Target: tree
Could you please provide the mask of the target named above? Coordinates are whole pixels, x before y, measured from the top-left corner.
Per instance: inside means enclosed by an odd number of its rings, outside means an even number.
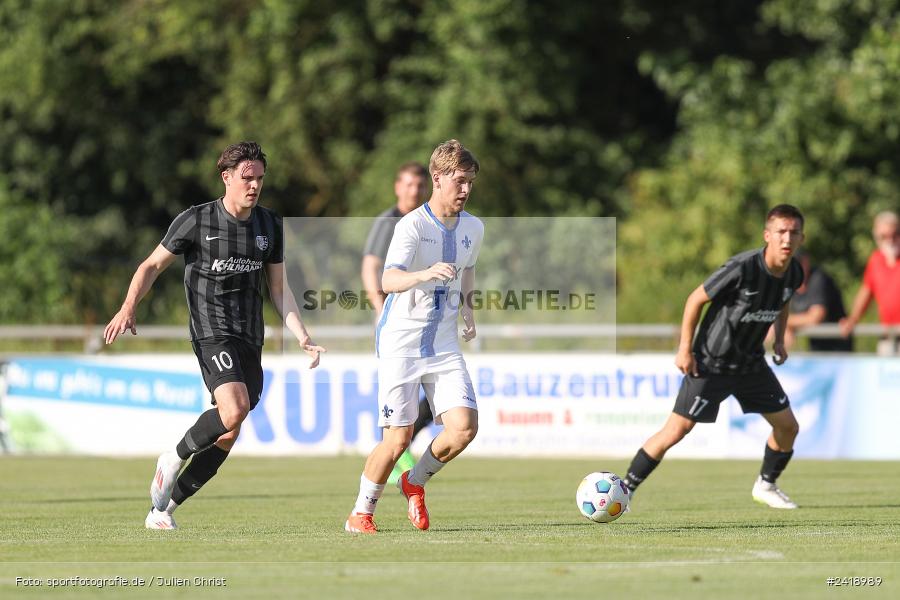
[[[686,294],[731,254],[760,242],[764,215],[770,206],[784,201],[798,206],[806,215],[807,245],[813,256],[824,263],[846,290],[856,281],[872,245],[870,235],[872,214],[886,207],[896,207],[899,190],[896,99],[900,91],[900,50],[895,40],[900,32],[900,20],[895,14],[896,3],[812,2],[801,5],[785,0],[773,0],[762,5],[754,27],[762,41],[729,55],[719,55],[707,64],[682,56],[680,61],[648,52],[641,59],[642,68],[679,103],[679,130],[661,167],[638,171],[629,185],[633,211],[620,231],[621,255],[620,320],[677,320]],[[763,61],[751,48],[770,46],[783,39],[780,52],[767,52]]]
[[[72,241],[75,231],[65,223],[60,223],[51,209],[43,206],[29,206],[20,195],[9,191],[4,180],[0,177],[0,213],[3,217],[0,221],[0,279],[8,284],[0,286],[0,323],[13,324],[32,320],[35,316],[35,307],[40,307],[47,322],[65,322],[70,320],[74,307],[68,272],[57,248],[66,248]]]

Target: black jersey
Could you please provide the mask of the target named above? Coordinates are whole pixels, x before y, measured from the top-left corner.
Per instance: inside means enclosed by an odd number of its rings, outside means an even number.
[[[184,282],[190,313],[190,332],[193,340],[221,337],[235,337],[255,345],[262,345],[264,335],[262,308],[261,280],[265,263],[283,263],[283,234],[281,218],[271,210],[258,206],[253,208],[250,218],[244,221],[239,220],[225,210],[223,198],[215,201],[191,207],[176,217],[161,243],[167,250],[175,254],[184,254],[185,265]]]
[[[368,235],[363,253],[363,255],[373,255],[378,257],[384,262],[394,231],[395,227],[403,215],[396,207],[394,207],[383,212],[376,217]]]
[[[703,287],[712,301],[701,322],[692,350],[702,370],[716,374],[736,374],[756,372],[765,366],[763,342],[771,325],[803,281],[803,270],[799,263],[792,259],[786,272],[779,278],[771,274],[764,261],[765,248],[747,251],[732,257],[703,283]]]
[[[792,300],[790,309],[791,313],[802,313],[807,311],[815,305],[822,305],[826,312],[823,323],[836,323],[847,316],[840,291],[832,278],[825,271],[813,265],[810,270],[804,291],[796,294]],[[826,351],[851,352],[853,344],[852,339],[839,336],[823,338],[809,338],[809,349],[813,351]]]

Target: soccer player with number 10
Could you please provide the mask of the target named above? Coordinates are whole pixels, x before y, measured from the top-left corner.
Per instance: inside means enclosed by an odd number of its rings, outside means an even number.
[[[121,309],[106,326],[104,335],[107,345],[129,330],[136,335],[135,308],[157,278],[180,254],[185,258],[184,282],[190,311],[190,330],[193,347],[214,406],[203,413],[173,449],[160,455],[151,485],[152,506],[144,522],[149,529],[176,529],[172,512],[213,477],[227,457],[238,436],[242,422],[259,401],[264,386],[261,359],[263,332],[261,281],[264,270],[272,303],[311,360],[310,368],[316,367],[325,349],[313,343],[302,322],[294,295],[284,281],[282,220],[276,213],[258,205],[266,168],[266,156],[256,142],[243,142],[226,147],[216,164],[226,191],[223,198],[189,208],[176,217],[161,243],[136,270]]]

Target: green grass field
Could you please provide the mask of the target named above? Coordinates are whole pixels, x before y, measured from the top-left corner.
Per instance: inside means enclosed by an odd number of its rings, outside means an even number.
[[[759,465],[754,461],[666,461],[640,490],[630,513],[610,525],[592,524],[578,515],[573,496],[582,475],[594,470],[625,471],[625,460],[513,460],[461,458],[428,484],[432,529],[423,533],[410,526],[400,494],[389,488],[376,515],[381,532],[374,537],[344,534],[342,524],[355,498],[363,458],[251,458],[235,456],[203,491],[177,511],[178,531],[150,531],[143,529],[154,459],[1,457],[0,467],[0,597],[99,598],[239,597],[244,598],[613,598],[758,598],[900,597],[900,479],[896,462],[795,461],[780,482],[802,509],[781,512],[753,503],[749,493]],[[143,577],[145,587],[92,587],[78,583],[50,589],[50,578]],[[881,577],[878,587],[827,586],[826,578]],[[194,586],[193,577],[225,578],[227,586]],[[16,577],[41,579],[42,586],[17,585]],[[174,586],[171,578],[187,579],[190,586]]]

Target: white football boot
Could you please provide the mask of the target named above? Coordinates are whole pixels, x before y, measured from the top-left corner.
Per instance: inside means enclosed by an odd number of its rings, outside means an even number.
[[[180,459],[175,452],[165,452],[159,458],[157,464],[157,468],[150,487],[150,493],[153,506],[159,511],[163,512],[167,508],[176,480],[181,469],[186,461]]]
[[[755,501],[769,506],[773,508],[784,509],[795,509],[799,506],[792,501],[783,491],[779,489],[775,483],[766,482],[760,476],[753,485],[752,496]]]
[[[145,520],[145,528],[150,529],[173,530],[177,528],[173,515],[165,511],[159,511],[154,507],[152,507]]]

